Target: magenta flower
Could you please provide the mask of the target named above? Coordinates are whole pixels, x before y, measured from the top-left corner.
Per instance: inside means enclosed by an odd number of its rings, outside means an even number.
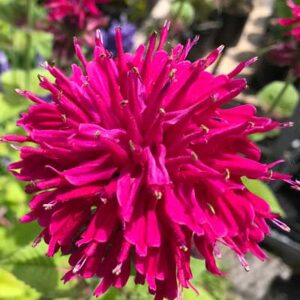
[[[293,15],[293,17],[289,18],[280,18],[277,20],[278,24],[282,25],[283,26],[290,26],[294,27],[288,32],[289,35],[294,36],[298,43],[299,41],[300,43],[300,5],[296,5],[292,0],[288,0],[287,3],[290,8]]]
[[[83,29],[85,25],[86,18],[90,16],[96,17],[100,15],[100,11],[97,6],[97,4],[107,3],[111,0],[47,0],[46,5],[49,11],[49,19],[53,21],[58,21],[67,18],[72,18],[79,28]]]
[[[116,29],[117,55],[115,59],[103,46],[100,31],[97,35],[93,59],[87,62],[75,40],[75,50],[83,66],[72,65],[72,75],[68,77],[55,67],[44,64],[55,79],[55,84],[40,75],[40,85],[52,94],[53,103],[46,103],[28,91],[17,92],[35,102],[18,122],[27,132],[25,136],[7,135],[2,140],[11,143],[27,143],[19,147],[21,159],[8,167],[18,180],[29,182],[25,190],[33,195],[30,205],[31,211],[21,219],[23,223],[37,220],[43,229],[33,245],[44,239],[49,246],[47,255],[52,256],[60,250],[65,254],[70,254],[71,269],[63,278],[67,281],[78,275],[86,278],[97,276],[102,280],[94,292],[97,297],[102,294],[111,286],[122,288],[126,283],[131,273],[135,272],[135,283],[148,285],[149,291],[157,300],[179,298],[181,289],[191,287],[190,255],[203,257],[209,272],[221,275],[214,258],[219,255],[218,245],[222,244],[234,251],[245,269],[249,268],[243,256],[249,251],[262,260],[267,257],[258,245],[270,231],[265,220],[271,220],[282,228],[288,230],[271,211],[267,203],[247,190],[241,181],[242,176],[264,180],[284,180],[298,189],[298,183],[291,180],[290,176],[273,172],[271,168],[280,162],[260,164],[260,149],[247,138],[250,134],[268,131],[278,126],[289,126],[256,115],[252,104],[224,109],[223,105],[229,102],[245,88],[246,80],[235,78],[242,69],[255,61],[254,59],[242,63],[227,74],[216,76],[205,70],[216,61],[223,47],[218,48],[206,57],[192,63],[185,59],[197,39],[176,46],[168,52],[164,49],[170,24],[166,23],[157,42],[157,33],[152,34],[148,46],[141,45],[134,54],[123,53],[121,29]]]
[[[109,17],[103,14],[98,8],[97,4],[106,3],[110,2],[110,0],[49,0],[45,3],[48,10],[48,17],[51,22],[43,23],[41,24],[42,30],[46,30],[52,32],[54,39],[54,52],[56,60],[60,62],[60,65],[68,65],[74,56],[73,37],[76,36],[82,44],[84,44],[91,48],[94,46],[94,34],[96,29],[107,27],[109,21]]]
[[[268,57],[270,60],[274,65],[283,66],[287,66],[291,69],[293,77],[299,77],[300,75],[300,58],[299,47],[298,42],[294,41],[289,41],[291,42],[286,42],[278,43],[273,46],[272,47],[268,54]]]

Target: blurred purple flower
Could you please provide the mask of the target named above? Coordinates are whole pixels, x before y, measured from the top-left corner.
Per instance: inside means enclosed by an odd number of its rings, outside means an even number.
[[[10,67],[6,54],[2,51],[0,49],[0,74],[1,74],[10,69]]]
[[[110,27],[106,30],[102,30],[103,42],[104,44],[107,49],[114,54],[116,54],[115,33],[116,35],[115,29],[118,27],[122,27],[123,45],[124,51],[129,52],[132,50],[133,44],[133,38],[136,31],[136,27],[133,23],[127,22],[120,22],[116,20],[113,20],[110,25]]]

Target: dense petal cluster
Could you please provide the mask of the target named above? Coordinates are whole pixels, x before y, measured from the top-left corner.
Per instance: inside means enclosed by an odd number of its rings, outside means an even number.
[[[293,27],[289,32],[290,35],[296,37],[294,38],[298,41],[296,42],[300,42],[300,5],[296,5],[292,0],[288,0],[287,3],[290,8],[293,15],[292,17],[288,18],[279,18],[277,23],[283,26],[291,26]]]
[[[35,103],[21,117],[17,124],[26,130],[26,136],[6,135],[3,140],[10,143],[26,143],[15,148],[20,150],[21,160],[8,166],[18,180],[27,181],[26,192],[33,194],[29,213],[22,218],[23,222],[37,221],[43,229],[34,244],[44,239],[48,245],[48,255],[53,256],[58,250],[70,255],[71,270],[64,276],[65,282],[78,275],[86,278],[97,276],[102,280],[94,292],[98,297],[111,286],[123,288],[132,272],[137,284],[146,284],[156,300],[179,298],[181,289],[192,287],[190,261],[192,255],[202,257],[209,272],[221,274],[214,259],[220,255],[218,247],[221,243],[234,251],[245,269],[249,268],[243,256],[249,251],[262,260],[267,258],[258,245],[270,231],[265,220],[272,220],[284,229],[286,228],[271,211],[267,203],[247,190],[243,184],[242,177],[265,180],[284,180],[298,187],[289,176],[273,172],[272,167],[278,163],[266,164],[260,163],[260,149],[247,138],[253,133],[269,131],[281,124],[257,115],[253,105],[242,105],[232,108],[222,107],[246,88],[246,81],[235,76],[255,59],[242,63],[229,73],[216,76],[205,70],[216,61],[223,47],[218,48],[205,58],[192,62],[185,58],[197,40],[189,40],[185,46],[180,43],[168,52],[164,50],[169,28],[167,22],[158,37],[153,33],[147,46],[142,45],[132,54],[123,52],[121,28],[116,29],[117,54],[115,58],[103,46],[100,31],[97,34],[93,60],[87,61],[75,41],[75,49],[82,66],[72,65],[72,76],[67,76],[55,66],[44,64],[56,81],[40,76],[40,85],[51,93],[53,102],[47,103],[28,91],[17,91]]]
[[[111,0],[48,0],[46,5],[49,11],[49,16],[50,20],[54,21],[58,21],[66,18],[70,18],[74,19],[74,21],[78,26],[81,30],[85,25],[86,18],[89,16],[100,16],[100,11],[96,5],[99,4],[107,3]]]

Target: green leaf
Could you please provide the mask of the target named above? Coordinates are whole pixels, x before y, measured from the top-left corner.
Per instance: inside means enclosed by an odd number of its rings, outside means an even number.
[[[41,293],[46,296],[51,296],[55,290],[58,284],[59,278],[57,268],[53,259],[49,258],[44,255],[45,247],[32,248],[31,245],[20,249],[12,255],[1,262],[2,267],[10,271],[19,279],[23,281],[28,285]]]
[[[298,93],[293,84],[289,84],[286,90],[283,94],[274,111],[276,113],[283,117],[290,117],[293,113],[297,105],[299,98]],[[258,92],[257,96],[260,102],[267,107],[271,107],[274,101],[284,87],[286,82],[278,81],[274,81],[267,85],[261,90]]]
[[[3,269],[0,269],[0,300],[14,300],[23,299],[30,300],[37,299],[39,298],[39,294],[34,290],[29,287],[23,282],[17,279],[14,275]]]
[[[282,130],[276,129],[273,130],[268,132],[262,133],[255,133],[250,135],[249,137],[252,141],[257,142],[264,140],[264,139],[269,138],[273,139],[279,136],[279,135],[281,131]]]
[[[171,7],[171,15],[172,19],[179,20],[183,22],[184,24],[188,25],[192,23],[194,21],[195,17],[195,11],[193,5],[188,1],[177,1],[173,3]]]
[[[66,256],[60,256],[57,254],[54,258],[45,256],[47,249],[47,245],[42,241],[36,248],[32,248],[32,246],[28,245],[22,248],[17,248],[13,254],[8,255],[0,261],[0,265],[5,269],[9,271],[25,283],[43,295],[44,297],[52,299],[59,299],[67,296],[70,299],[80,299],[79,295],[87,293],[83,286],[82,286],[78,280],[73,280],[67,284],[63,284],[61,280],[63,274],[69,270],[68,257]]]
[[[203,288],[202,287],[199,291],[199,295],[198,297],[192,289],[186,289],[184,290],[184,294],[183,299],[186,300],[198,300],[196,299],[203,300],[216,300],[216,298],[214,297],[207,291]]]
[[[41,56],[46,59],[50,57],[52,54],[53,35],[51,33],[40,31],[33,31],[32,34],[32,44],[34,48],[36,53],[37,53]]]
[[[242,177],[242,181],[245,186],[249,191],[263,199],[270,205],[272,210],[274,213],[278,213],[284,217],[285,213],[281,207],[276,197],[272,191],[268,186],[268,185],[263,182],[259,180],[249,179],[245,177]]]
[[[11,119],[16,119],[14,118],[18,117],[18,114],[22,108],[23,107],[16,105],[10,105],[7,100],[2,93],[1,95],[0,93],[0,108],[1,106],[0,115],[0,123],[2,127],[6,125],[3,124],[5,123]]]
[[[20,97],[15,93],[15,89],[18,88],[22,90],[29,90],[37,95],[41,96],[45,96],[50,93],[39,86],[38,75],[42,75],[51,78],[48,71],[41,69],[33,69],[28,72],[20,69],[15,69],[6,72],[2,74],[1,78],[4,91],[6,98],[11,100],[11,103],[17,103],[23,105],[28,102],[24,97]]]

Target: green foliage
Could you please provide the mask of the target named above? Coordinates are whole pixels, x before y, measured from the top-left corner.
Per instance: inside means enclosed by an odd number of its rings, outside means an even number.
[[[0,300],[19,300],[28,299],[32,300],[39,299],[39,294],[33,289],[28,286],[22,281],[18,280],[13,274],[5,270],[0,268]]]
[[[294,110],[297,105],[299,98],[298,92],[292,84],[289,85],[281,97],[279,101],[274,110],[274,112],[283,117],[289,117],[293,114]],[[271,107],[274,102],[285,86],[285,82],[279,81],[275,81],[263,87],[258,93],[257,96],[262,105],[267,107]]]
[[[173,2],[171,8],[171,19],[180,21],[187,25],[191,24],[194,21],[195,17],[195,11],[193,6],[189,1],[185,1],[177,0]]]
[[[268,138],[272,139],[278,137],[281,131],[280,129],[275,129],[273,130],[268,132],[262,133],[256,133],[249,136],[249,137],[252,141],[257,142],[261,141],[267,138]]]
[[[271,208],[274,213],[278,213],[282,216],[286,215],[285,214],[280,205],[276,197],[272,191],[268,186],[268,185],[263,182],[259,180],[255,180],[246,178],[247,177],[242,177],[242,181],[243,183],[249,191],[263,199],[268,202],[271,207]]]
[[[38,75],[43,75],[49,77],[49,73],[45,70],[41,69],[33,69],[28,72],[24,70],[19,69],[16,69],[5,72],[2,76],[1,79],[3,87],[4,92],[7,98],[10,103],[18,103],[22,105],[25,102],[29,102],[25,98],[20,96],[16,94],[15,89],[17,88],[23,90],[29,90],[34,93],[40,96],[46,96],[48,92],[40,87],[39,84]],[[30,80],[27,79],[30,78]]]
[[[45,11],[39,5],[31,5],[31,10],[29,14],[28,7],[28,0],[22,0],[14,1],[8,0],[0,2],[0,49],[4,50],[10,61],[13,67],[20,67],[26,69],[36,66],[36,59],[38,55],[46,59],[50,58],[52,50],[53,36],[48,32],[35,28],[32,19],[36,23],[45,17]],[[37,1],[32,0],[33,4]]]

